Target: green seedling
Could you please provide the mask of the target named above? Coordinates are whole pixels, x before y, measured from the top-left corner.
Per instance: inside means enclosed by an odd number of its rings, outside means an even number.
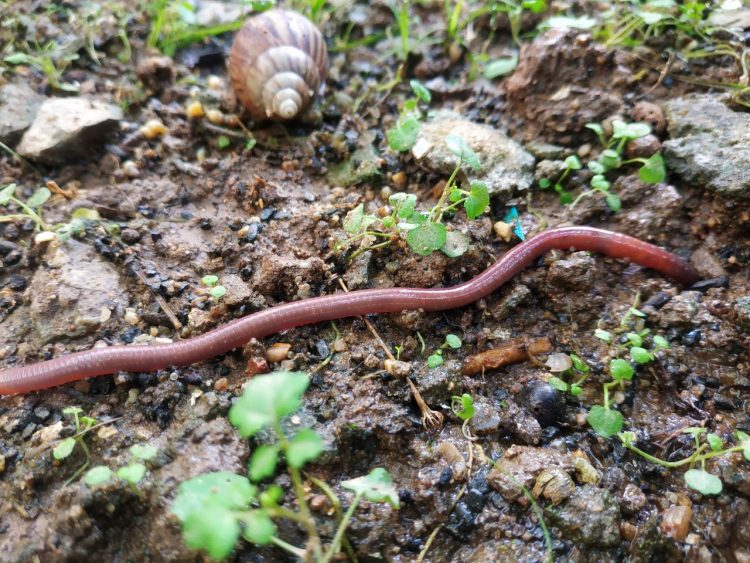
[[[85,461],[73,474],[66,482],[66,485],[75,480],[88,466],[91,460],[89,449],[85,442],[85,436],[98,421],[92,417],[82,415],[83,411],[80,407],[65,407],[62,412],[66,415],[73,417],[75,431],[73,436],[64,439],[57,444],[53,450],[53,457],[57,460],[62,460],[71,456],[77,446],[83,453],[85,457]]]
[[[474,401],[470,394],[465,393],[460,396],[452,396],[451,409],[454,414],[463,421],[462,428],[462,433],[465,438],[472,441],[478,439],[471,434],[468,426],[475,413]]]
[[[157,448],[148,444],[137,444],[130,447],[131,458],[130,462],[114,471],[106,466],[95,466],[85,473],[83,480],[86,485],[93,487],[109,482],[114,476],[127,483],[134,492],[138,493],[137,485],[142,481],[146,474],[147,468],[143,462],[153,460],[156,456],[158,452]]]
[[[613,132],[608,139],[601,124],[592,123],[585,126],[595,133],[601,142],[603,149],[596,160],[589,161],[586,166],[593,174],[590,183],[590,189],[582,191],[574,200],[570,193],[565,190],[563,184],[571,171],[579,170],[583,167],[577,156],[569,156],[565,161],[566,168],[561,176],[554,184],[554,188],[560,196],[560,204],[570,204],[572,209],[583,199],[597,194],[603,197],[608,207],[615,212],[620,210],[621,202],[618,195],[611,191],[612,184],[607,178],[607,174],[630,164],[640,164],[639,177],[644,183],[653,184],[663,182],[666,176],[663,158],[659,152],[648,158],[623,159],[623,153],[628,142],[648,135],[652,131],[646,123],[626,123],[615,119],[612,124]],[[543,190],[553,185],[549,179],[543,179],[538,183]]]
[[[270,432],[276,437],[273,441],[256,447],[250,458],[247,477],[226,472],[209,473],[181,483],[172,510],[181,522],[183,537],[188,547],[205,550],[214,559],[228,558],[240,536],[258,546],[273,544],[303,560],[327,563],[337,556],[344,541],[344,533],[361,499],[377,503],[388,503],[398,509],[399,499],[388,472],[380,468],[373,469],[368,475],[340,483],[342,487],[354,493],[349,509],[340,516],[334,538],[328,546],[323,546],[316,522],[309,508],[301,471],[304,466],[319,457],[323,450],[323,441],[311,428],[302,428],[290,437],[282,422],[302,406],[302,397],[309,384],[308,375],[298,372],[278,372],[255,377],[246,385],[243,395],[230,409],[229,420],[244,438],[254,437],[261,431]],[[274,475],[283,457],[296,499],[297,510],[284,503],[282,488],[275,484],[262,490],[256,483]],[[275,521],[281,519],[296,523],[307,533],[308,541],[303,549],[280,539]],[[323,490],[340,507],[341,503],[331,488],[323,483]]]
[[[213,301],[218,302],[226,293],[226,288],[221,285],[217,285],[219,280],[218,276],[211,274],[210,275],[206,275],[201,279],[201,283],[208,288],[208,292],[211,297]]]
[[[461,339],[457,336],[453,334],[448,334],[445,339],[444,343],[432,354],[427,359],[427,363],[429,368],[433,369],[438,367],[444,363],[443,350],[448,349],[459,349],[462,345]]]
[[[388,5],[395,19],[398,33],[400,39],[399,46],[397,53],[400,60],[405,62],[408,58],[411,49],[410,28],[410,19],[409,12],[410,0],[391,0]]]
[[[364,204],[359,205],[348,213],[343,223],[344,231],[351,237],[337,244],[335,250],[339,251],[344,247],[362,239],[372,239],[381,241],[364,246],[352,255],[352,259],[367,251],[385,247],[404,234],[408,246],[416,253],[424,256],[439,250],[450,257],[456,257],[465,253],[469,246],[469,238],[459,231],[449,231],[443,223],[443,216],[448,213],[453,213],[463,206],[469,219],[474,219],[483,213],[489,206],[489,196],[486,185],[482,182],[476,181],[472,182],[468,190],[460,188],[456,179],[464,164],[468,164],[477,171],[480,167],[478,157],[462,138],[448,135],[446,142],[451,151],[458,157],[458,161],[436,205],[428,212],[417,211],[417,198],[414,194],[399,193],[391,195],[389,199],[391,212],[383,218],[364,213]]]
[[[69,65],[78,58],[77,53],[66,53],[65,49],[57,45],[53,40],[40,47],[37,43],[35,52],[31,54],[27,44],[25,51],[14,52],[4,57],[3,62],[12,65],[24,65],[29,66],[44,74],[50,87],[54,89],[69,92],[78,92],[78,85],[62,82],[62,76]]]
[[[694,437],[694,452],[686,458],[676,461],[666,461],[652,455],[635,446],[637,438],[635,432],[622,432],[617,435],[623,446],[647,460],[666,468],[676,468],[688,465],[692,467],[684,475],[685,482],[688,487],[705,495],[719,495],[724,488],[720,478],[706,470],[706,461],[713,458],[741,452],[745,460],[750,462],[750,436],[742,431],[736,431],[734,435],[737,445],[725,447],[721,437],[701,427],[690,427],[682,431]],[[697,463],[701,464],[699,469],[693,466]]]
[[[575,354],[568,354],[569,366],[560,373],[560,377],[556,376],[551,377],[548,381],[549,384],[560,392],[568,392],[575,397],[581,396],[582,390],[582,386],[585,381],[590,375],[590,368],[580,357]],[[574,380],[569,383],[564,379]]]
[[[420,102],[428,107],[431,102],[431,94],[430,90],[417,80],[411,80],[410,85],[415,97],[407,99],[403,107],[395,128],[390,129],[386,131],[386,137],[389,147],[396,152],[405,152],[411,149],[416,142],[421,129],[423,113],[420,107]]]

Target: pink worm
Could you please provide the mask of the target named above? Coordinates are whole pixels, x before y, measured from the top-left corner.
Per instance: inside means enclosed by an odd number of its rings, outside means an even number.
[[[115,346],[74,353],[31,365],[11,368],[0,372],[0,394],[20,393],[60,385],[85,378],[122,371],[143,372],[200,362],[242,346],[252,338],[259,338],[298,326],[361,315],[419,309],[437,311],[461,307],[483,298],[504,284],[546,252],[553,249],[574,249],[598,252],[616,258],[626,259],[657,271],[683,284],[690,285],[699,279],[697,272],[681,258],[655,246],[626,235],[588,227],[566,227],[543,232],[516,246],[481,274],[466,282],[452,287],[427,289],[407,288],[371,289],[312,298],[284,304],[240,318],[196,337],[168,344],[147,346]]]

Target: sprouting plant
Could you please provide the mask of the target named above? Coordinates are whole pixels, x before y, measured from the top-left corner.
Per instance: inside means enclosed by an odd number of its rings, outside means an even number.
[[[546,0],[491,0],[486,7],[486,11],[494,18],[499,14],[503,14],[507,15],[510,25],[512,38],[516,44],[520,45],[521,18],[524,11],[529,11],[535,14],[541,13],[547,8],[547,4]]]
[[[582,386],[585,381],[590,375],[590,368],[577,354],[562,354],[566,359],[565,364],[562,370],[553,370],[560,374],[560,377],[556,376],[551,377],[547,382],[558,391],[567,392],[576,397],[580,396],[582,392]],[[574,380],[568,383],[564,378]]]
[[[683,475],[687,486],[705,495],[717,495],[722,492],[723,486],[721,479],[706,470],[706,461],[716,457],[742,452],[744,459],[750,463],[750,435],[740,431],[735,432],[736,445],[725,447],[723,441],[720,436],[701,427],[689,427],[682,432],[693,436],[695,449],[691,455],[683,459],[675,461],[666,461],[652,455],[635,446],[637,439],[636,432],[621,432],[617,435],[623,446],[647,460],[666,468],[675,468],[688,465],[692,468]],[[697,463],[701,464],[699,470],[693,466]]]
[[[399,152],[404,152],[410,150],[414,145],[421,130],[422,111],[419,106],[420,101],[428,106],[431,102],[431,94],[430,90],[417,80],[411,80],[410,85],[415,96],[409,99],[405,102],[395,127],[386,131],[386,137],[389,147],[393,150]]]
[[[26,65],[34,68],[44,74],[51,88],[69,92],[78,92],[79,88],[76,84],[62,82],[62,76],[70,63],[78,59],[77,53],[68,53],[53,41],[51,41],[42,46],[37,45],[34,53],[18,51],[4,57],[4,62],[13,65]],[[27,45],[26,51],[30,50]]]
[[[382,217],[365,214],[362,203],[348,213],[343,224],[344,229],[351,237],[335,245],[337,250],[359,240],[369,237],[381,241],[361,248],[351,256],[353,258],[367,251],[388,246],[404,233],[407,244],[416,253],[423,256],[439,250],[450,257],[456,257],[465,253],[469,246],[469,238],[459,231],[448,231],[442,221],[445,214],[454,212],[463,206],[469,219],[475,219],[489,207],[489,196],[486,184],[480,181],[472,181],[468,190],[460,187],[458,183],[458,176],[465,164],[469,164],[474,170],[480,170],[479,158],[461,137],[449,135],[446,139],[447,146],[458,157],[458,161],[436,205],[428,212],[421,212],[416,209],[417,199],[414,194],[398,193],[389,196],[390,213]]]
[[[245,439],[255,436],[261,431],[272,432],[275,439],[254,449],[248,465],[248,478],[225,471],[201,475],[181,484],[171,511],[181,520],[183,536],[187,545],[194,549],[204,549],[212,558],[221,559],[230,554],[240,536],[257,546],[273,544],[303,560],[328,563],[337,555],[344,540],[344,533],[360,501],[364,498],[371,502],[386,502],[398,509],[399,499],[388,472],[381,468],[373,469],[368,475],[342,482],[341,486],[353,492],[354,496],[346,513],[340,515],[334,538],[328,546],[323,546],[316,522],[309,508],[301,470],[307,463],[318,458],[324,449],[319,435],[310,428],[300,428],[291,438],[284,427],[283,420],[301,407],[303,394],[309,383],[308,375],[298,372],[278,372],[255,377],[246,385],[244,395],[230,408],[229,419]],[[297,510],[284,502],[282,489],[276,484],[260,490],[256,483],[274,475],[283,455],[296,499]],[[309,538],[304,548],[297,547],[280,538],[274,520],[290,520],[303,528]],[[329,485],[317,479],[310,478],[331,500],[333,505],[340,507],[341,503]]]
[[[447,334],[445,340],[441,346],[427,358],[427,363],[430,368],[436,368],[444,363],[443,350],[450,348],[455,350],[460,348],[462,344],[461,339],[457,336],[453,334]]]
[[[147,42],[148,48],[157,48],[166,55],[173,56],[177,49],[204,39],[225,33],[238,30],[243,24],[243,18],[230,22],[209,26],[203,26],[198,23],[193,4],[179,0],[152,0],[147,6],[147,10],[151,23],[151,27]],[[269,9],[276,3],[272,0],[259,0],[242,3],[250,5],[253,12],[260,12]]]
[[[62,460],[69,457],[77,446],[83,451],[85,458],[84,462],[65,483],[67,484],[75,480],[86,468],[90,462],[90,452],[88,447],[85,442],[85,436],[98,421],[92,417],[82,415],[83,411],[80,407],[67,407],[62,410],[63,414],[73,417],[75,431],[73,435],[60,441],[53,450],[53,457],[58,460]]]
[[[388,5],[394,16],[396,23],[400,41],[397,51],[400,60],[406,61],[409,55],[411,47],[410,32],[410,19],[409,12],[410,0],[390,0]]]
[[[148,444],[136,444],[130,447],[131,459],[128,464],[118,468],[116,472],[106,466],[95,466],[85,473],[83,480],[86,485],[93,487],[107,482],[114,476],[126,482],[133,490],[137,492],[137,484],[145,477],[147,469],[146,465],[142,462],[154,460],[158,452],[157,448]]]
[[[612,135],[607,139],[602,126],[596,123],[590,123],[585,126],[596,134],[604,148],[596,159],[588,162],[587,167],[593,174],[590,183],[590,189],[583,191],[573,201],[571,195],[564,190],[563,182],[571,171],[581,169],[581,161],[573,155],[565,160],[566,169],[554,185],[555,189],[560,195],[560,202],[564,204],[570,203],[572,208],[585,198],[597,194],[603,196],[609,208],[616,212],[622,207],[619,196],[610,190],[612,184],[605,175],[629,164],[640,164],[639,175],[642,182],[649,184],[656,184],[664,181],[666,174],[663,158],[659,152],[648,158],[623,159],[623,155],[627,142],[649,135],[652,129],[645,123],[626,123],[615,119],[612,124]],[[553,184],[550,180],[544,179],[538,183],[543,190]]]
[[[451,409],[454,414],[463,421],[462,428],[462,433],[464,437],[472,441],[476,439],[469,430],[468,425],[475,413],[474,401],[470,394],[465,393],[460,396],[452,396]]]
[[[202,277],[201,284],[209,288],[208,292],[212,299],[217,302],[226,294],[226,288],[221,285],[217,285],[219,280],[218,276],[211,274]]]
[[[40,209],[44,203],[48,200],[51,195],[50,189],[44,187],[40,188],[25,201],[16,197],[17,184],[12,183],[0,189],[0,207],[5,207],[10,204],[14,204],[20,208],[21,213],[15,213],[5,214],[0,216],[0,222],[7,222],[30,219],[34,222],[38,230],[43,231],[50,230],[42,218]]]

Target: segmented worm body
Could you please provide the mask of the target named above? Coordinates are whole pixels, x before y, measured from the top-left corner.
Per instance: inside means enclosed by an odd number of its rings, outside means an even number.
[[[697,272],[685,261],[676,255],[650,244],[626,235],[588,227],[564,227],[543,232],[517,245],[481,274],[464,283],[446,288],[396,288],[363,290],[311,298],[284,304],[237,319],[199,336],[169,344],[155,345],[113,346],[74,353],[31,365],[10,368],[0,372],[0,394],[22,393],[63,384],[89,377],[119,372],[144,372],[200,362],[242,346],[252,338],[258,338],[303,325],[361,315],[412,310],[438,311],[461,307],[483,298],[504,284],[546,252],[553,249],[594,251],[616,258],[625,259],[657,271],[683,284],[690,285],[699,279]]]

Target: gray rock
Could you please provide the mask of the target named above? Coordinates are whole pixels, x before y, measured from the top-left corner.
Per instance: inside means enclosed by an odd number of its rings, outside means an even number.
[[[510,502],[515,501],[524,504],[528,502],[522,492],[521,485],[531,490],[538,474],[545,469],[561,469],[569,473],[573,473],[573,460],[569,455],[550,448],[542,448],[512,445],[504,454],[489,473],[487,479],[491,486]]]
[[[664,107],[671,139],[662,144],[665,161],[668,169],[679,176],[687,183],[705,187],[716,192],[746,198],[750,197],[750,169],[746,166],[750,158],[750,114],[733,111],[721,102],[721,97],[713,95],[694,95],[672,100],[666,103]]]
[[[577,488],[572,496],[564,504],[557,506],[549,506],[544,512],[549,515],[552,522],[563,531],[564,537],[585,545],[601,547],[614,547],[620,543],[620,533],[619,526],[621,518],[619,506],[609,491],[589,485],[585,485]]]
[[[21,155],[32,160],[48,164],[59,164],[77,156],[84,156],[92,143],[99,142],[116,127],[123,114],[118,106],[79,97],[76,98],[49,98],[41,105],[31,126],[24,134],[17,149]]]
[[[470,181],[481,180],[487,184],[490,195],[501,195],[508,198],[517,191],[527,190],[532,184],[534,179],[534,157],[524,150],[522,146],[495,128],[469,121],[450,111],[441,111],[436,113],[432,120],[424,124],[412,152],[415,157],[433,171],[449,175],[458,163],[458,158],[449,149],[444,140],[449,135],[455,135],[463,138],[478,155],[481,167],[476,174],[468,165],[464,168]]]
[[[0,142],[13,147],[20,138],[22,133],[30,127],[44,98],[25,83],[11,83],[0,86]]]
[[[95,332],[110,318],[113,310],[126,304],[125,292],[114,267],[101,259],[91,247],[74,241],[69,241],[62,245],[56,246],[51,244],[41,267],[36,271],[29,287],[30,305],[30,316],[41,342],[46,343],[58,340],[64,337],[74,337]]]

